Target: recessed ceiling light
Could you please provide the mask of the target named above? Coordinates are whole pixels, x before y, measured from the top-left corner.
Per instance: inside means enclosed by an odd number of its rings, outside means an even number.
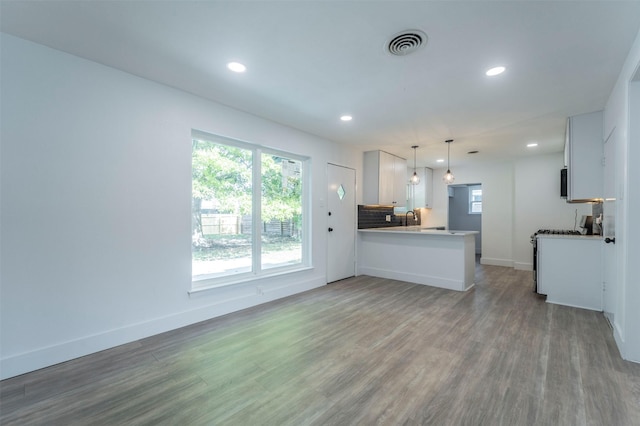
[[[227,64],[227,67],[232,71],[239,73],[245,72],[246,70],[246,66],[240,63],[236,62],[231,62]]]
[[[339,118],[343,121],[351,121],[353,117],[349,115],[344,115]]]
[[[530,148],[533,147],[537,147],[538,145],[538,143],[528,143],[526,146]]]
[[[496,76],[503,73],[506,69],[504,66],[497,66],[487,70],[485,74],[488,76]]]
[[[437,159],[437,161],[436,159],[437,163],[442,163],[446,160],[442,159]]]

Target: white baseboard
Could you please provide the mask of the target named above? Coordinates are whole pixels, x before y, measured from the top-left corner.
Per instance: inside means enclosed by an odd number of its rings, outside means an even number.
[[[514,265],[514,269],[519,270],[523,270],[532,271],[533,269],[533,265],[532,263],[522,262],[514,262],[513,265]]]
[[[625,354],[625,349],[624,340],[622,336],[618,327],[614,321],[613,323],[609,323],[612,325],[613,331],[613,336],[620,354],[623,359],[626,359]]]
[[[93,335],[28,352],[8,357],[0,360],[0,380],[23,374],[134,341],[217,317],[325,285],[327,280],[315,278],[310,280],[285,285],[277,287],[273,286],[265,287],[263,294],[254,294],[218,301],[212,304],[192,310],[135,324]]]
[[[625,360],[636,363],[640,363],[640,358],[637,358],[632,355],[630,355],[619,327],[615,321],[613,322],[610,321],[609,324],[612,326],[613,336],[621,357]]]
[[[481,257],[480,263],[484,265],[501,266],[508,267],[512,267],[514,266],[514,262],[512,260],[508,259],[503,259],[489,258],[482,256],[484,257]]]
[[[566,303],[563,301],[557,301],[553,300],[552,296],[547,296],[546,303],[554,304],[558,305],[571,307],[581,309],[590,310],[598,312],[602,312],[602,307],[600,306],[586,305],[574,304]]]
[[[442,288],[451,290],[462,291],[468,290],[469,288],[473,287],[473,283],[466,288],[464,286],[464,282],[461,280],[455,280],[429,275],[420,275],[412,273],[406,273],[393,270],[386,270],[381,268],[365,267],[360,267],[358,271],[360,275],[365,275],[402,281]]]

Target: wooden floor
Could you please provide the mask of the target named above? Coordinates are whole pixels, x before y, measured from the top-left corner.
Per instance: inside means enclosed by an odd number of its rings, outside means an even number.
[[[82,425],[373,425],[640,425],[640,365],[621,360],[607,323],[601,313],[547,304],[532,292],[531,273],[501,267],[477,266],[476,287],[464,293],[364,276],[338,282],[315,290],[146,339],[1,382],[1,425]]]

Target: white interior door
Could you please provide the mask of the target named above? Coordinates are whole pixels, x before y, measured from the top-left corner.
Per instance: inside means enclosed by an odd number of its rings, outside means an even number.
[[[616,198],[616,129],[614,128],[611,133],[605,141],[604,148],[604,177],[603,234],[604,238],[610,241],[615,239]],[[611,324],[614,324],[616,309],[616,296],[618,289],[616,261],[617,255],[617,249],[614,243],[605,243],[603,249],[603,277],[604,287],[603,308],[605,315],[609,320]]]
[[[355,272],[355,243],[356,221],[355,184],[356,170],[328,163],[328,196],[327,200],[328,212],[328,227],[327,282],[332,282],[354,276]]]

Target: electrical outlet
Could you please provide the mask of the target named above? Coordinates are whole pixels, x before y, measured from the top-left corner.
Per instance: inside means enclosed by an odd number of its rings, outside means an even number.
[[[391,222],[391,215],[386,215],[385,219],[387,223],[388,222]]]

